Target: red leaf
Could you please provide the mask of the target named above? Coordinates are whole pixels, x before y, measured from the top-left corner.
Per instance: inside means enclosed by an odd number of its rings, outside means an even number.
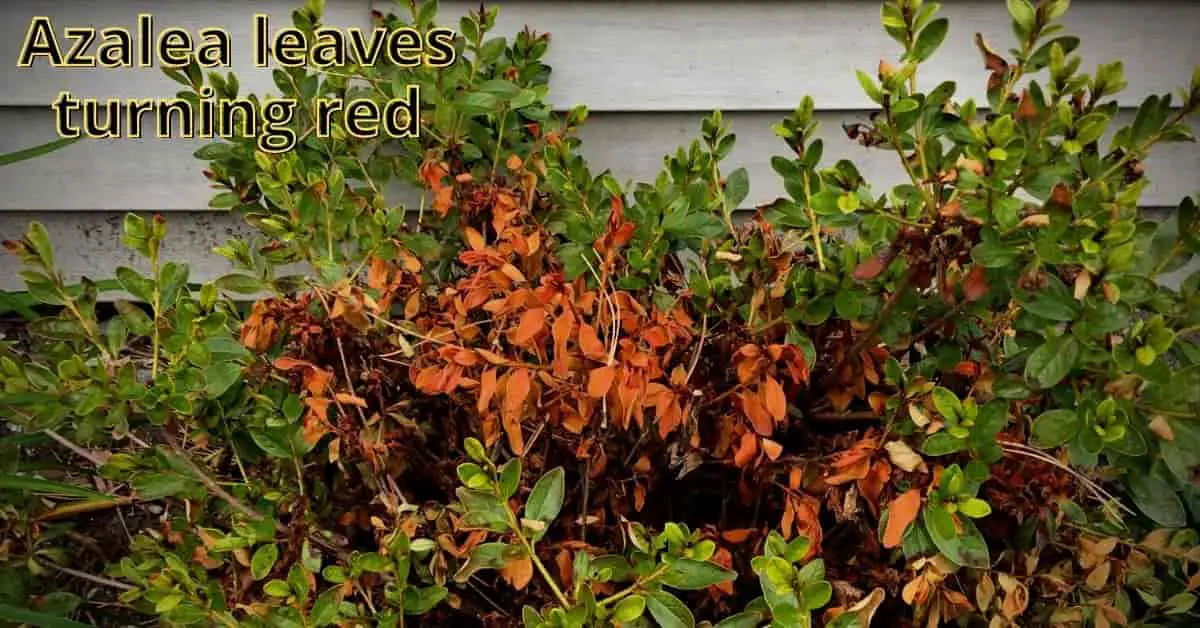
[[[967,301],[975,301],[980,299],[987,295],[990,290],[986,277],[986,270],[981,264],[975,264],[967,275],[964,286],[964,295]]]

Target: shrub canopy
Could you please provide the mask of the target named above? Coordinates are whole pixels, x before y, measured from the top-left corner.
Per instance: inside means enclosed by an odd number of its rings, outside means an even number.
[[[1016,46],[1002,55],[977,35],[987,102],[955,99],[955,83],[922,84],[919,71],[950,32],[936,2],[885,1],[880,16],[900,55],[857,77],[878,108],[868,122],[845,126],[846,140],[895,154],[909,180],[888,189],[872,187],[851,161],[825,161],[810,98],[775,125],[781,153],[770,160],[788,195],[747,213],[748,172],[722,166],[736,140],[719,112],[704,119],[698,139],[667,156],[656,180],[629,185],[589,168],[576,135],[587,109],[550,110],[546,34],[492,35],[497,9],[480,8],[457,23],[459,63],[446,69],[389,65],[275,69],[278,90],[301,103],[295,151],[265,154],[254,137],[214,142],[196,152],[216,190],[211,206],[239,213],[258,233],[218,248],[237,270],[210,283],[190,282],[187,264],[164,259],[164,220],[127,216],[123,240],[149,272],[120,267],[114,280],[68,283],[41,224],[5,246],[24,261],[27,293],[5,297],[29,320],[2,345],[0,402],[7,430],[0,440],[0,620],[44,626],[77,626],[69,617],[114,625],[153,617],[167,625],[278,626],[889,626],[894,625],[1083,626],[1192,625],[1199,564],[1200,272],[1163,284],[1200,251],[1200,216],[1191,198],[1157,221],[1139,211],[1146,155],[1161,143],[1193,140],[1187,118],[1200,109],[1200,70],[1180,96],[1149,96],[1119,128],[1120,61],[1081,72],[1078,41],[1060,26],[1067,0],[1008,0]],[[409,84],[421,87],[420,136],[398,139],[312,134],[317,98],[402,98]],[[222,100],[240,97],[237,76],[169,70],[192,100],[207,86]],[[435,27],[436,2],[376,18],[387,29]],[[292,18],[309,34],[320,24],[322,1],[310,0]],[[418,208],[395,203],[397,185],[421,190]]]

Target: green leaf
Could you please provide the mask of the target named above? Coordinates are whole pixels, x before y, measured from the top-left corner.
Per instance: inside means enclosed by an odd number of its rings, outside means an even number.
[[[12,474],[0,474],[0,489],[6,490],[29,491],[37,494],[58,496],[75,497],[90,499],[105,499],[115,501],[112,497],[84,487],[32,477]]]
[[[287,597],[291,593],[288,585],[286,581],[278,579],[274,579],[266,583],[263,588],[264,592],[268,595],[276,597]]]
[[[929,504],[921,511],[926,530],[939,552],[952,562],[961,566],[980,569],[987,568],[990,564],[988,548],[981,534],[971,521],[956,517],[939,504]]]
[[[1036,15],[1034,7],[1030,4],[1028,0],[1007,0],[1007,7],[1010,15],[1016,23],[1020,26],[1022,34],[1028,34],[1033,28],[1036,22]]]
[[[715,625],[714,628],[758,628],[765,618],[762,613],[750,611],[746,611],[727,617]]]
[[[137,476],[130,484],[142,500],[151,501],[175,495],[190,489],[190,484],[185,478],[169,473],[154,473]]]
[[[1070,371],[1075,365],[1079,357],[1080,347],[1078,341],[1072,336],[1051,337],[1030,355],[1026,363],[1025,372],[1026,378],[1034,381],[1042,388],[1051,388],[1060,382]]]
[[[727,207],[732,211],[740,208],[740,205],[748,195],[749,191],[749,176],[746,168],[738,168],[728,175],[724,191]]]
[[[967,439],[963,438],[958,438],[943,430],[936,433],[928,437],[922,445],[922,452],[931,456],[939,456],[946,455],[964,450],[967,446]]]
[[[919,34],[910,55],[910,59],[917,62],[926,61],[940,46],[948,33],[949,23],[946,18],[940,18],[929,23]]]
[[[89,625],[65,618],[47,614],[5,604],[0,604],[0,618],[18,624],[27,624],[40,628],[90,628]]]
[[[802,603],[805,610],[810,611],[818,609],[828,604],[832,597],[832,585],[827,581],[822,580],[817,582],[810,583],[804,586],[801,593]]]
[[[550,523],[560,513],[563,503],[565,488],[565,473],[562,467],[556,467],[541,477],[531,491],[525,507],[525,518]]]
[[[710,562],[684,558],[673,561],[661,579],[664,584],[671,587],[684,590],[697,590],[734,579],[737,574]]]
[[[615,608],[613,614],[613,618],[622,623],[632,622],[642,616],[646,608],[646,598],[640,595],[632,595],[620,601]]]
[[[961,402],[953,392],[943,387],[938,386],[932,391],[931,396],[935,406],[939,413],[950,422],[958,422],[962,417],[963,412]]]
[[[1127,474],[1125,481],[1134,502],[1142,512],[1161,526],[1169,528],[1177,528],[1185,526],[1187,522],[1186,514],[1182,503],[1171,485],[1155,473],[1135,473]]]
[[[242,294],[254,294],[265,290],[266,286],[261,280],[250,276],[236,273],[223,276],[215,280],[214,283],[220,290]]]
[[[271,571],[279,557],[279,550],[277,544],[271,543],[259,547],[254,553],[251,559],[250,567],[252,576],[254,580],[261,580],[267,576]]]
[[[969,517],[976,519],[988,516],[991,512],[990,505],[985,501],[981,499],[972,497],[965,500],[959,503],[959,511]]]
[[[405,589],[403,603],[405,614],[414,615],[421,615],[431,610],[448,596],[448,590],[439,584],[426,587],[409,587]]]
[[[647,609],[654,620],[662,628],[695,628],[695,619],[686,605],[677,598],[670,594],[662,591],[656,591],[649,594],[646,600]]]
[[[207,367],[204,372],[205,386],[205,393],[209,396],[215,398],[220,396],[242,378],[242,365],[235,362],[218,362]]]
[[[45,143],[40,145],[0,155],[0,167],[39,157],[50,153],[80,141],[82,137],[75,138],[64,138]]]
[[[1032,441],[1036,446],[1046,448],[1058,447],[1074,438],[1082,426],[1082,420],[1078,413],[1071,409],[1055,409],[1043,413],[1034,420],[1032,431]]]

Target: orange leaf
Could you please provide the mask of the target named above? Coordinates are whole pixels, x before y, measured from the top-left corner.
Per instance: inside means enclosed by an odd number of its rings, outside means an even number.
[[[776,421],[781,421],[785,420],[787,413],[787,405],[786,396],[783,388],[779,382],[772,377],[768,376],[765,380],[761,389],[764,405],[766,409]]]
[[[480,382],[479,397],[477,405],[477,409],[480,414],[484,413],[489,406],[492,398],[495,394],[497,387],[497,372],[495,368],[489,368],[483,372]]]
[[[975,264],[967,275],[964,286],[964,295],[967,301],[975,301],[984,297],[990,290],[986,277],[986,269],[980,264]]]
[[[545,328],[545,313],[543,309],[539,308],[535,308],[526,311],[522,316],[518,327],[513,338],[514,343],[520,346],[529,344]]]
[[[587,357],[596,360],[603,361],[607,361],[607,352],[605,346],[601,341],[595,328],[591,324],[581,323],[579,329],[579,333],[578,342],[581,349]]]
[[[722,539],[730,543],[739,544],[743,543],[749,539],[757,530],[750,528],[741,528],[728,530],[721,533]]]
[[[1038,118],[1038,112],[1028,89],[1024,89],[1022,93],[1017,112],[1014,117],[1018,120],[1030,120]]]
[[[883,539],[884,548],[893,548],[899,546],[902,541],[903,534],[907,528],[916,518],[921,505],[921,494],[920,489],[911,489],[893,500],[889,506],[888,520]]]
[[[758,439],[753,433],[747,432],[742,435],[738,449],[734,456],[734,462],[737,467],[746,467],[753,459],[757,453],[758,449]]]
[[[529,371],[525,369],[515,369],[509,377],[505,392],[504,404],[502,420],[504,429],[508,438],[510,447],[516,455],[521,455],[525,449],[521,427],[522,412],[531,388],[531,380]]]
[[[759,401],[755,395],[742,393],[738,395],[741,402],[742,409],[744,414],[750,422],[755,431],[762,436],[768,436],[772,434],[774,426],[771,416]]]
[[[316,367],[310,362],[285,356],[277,358],[274,362],[275,368],[285,371],[308,367],[312,369]]]
[[[367,402],[363,399],[351,393],[336,393],[335,398],[338,402],[363,408],[367,408]]]
[[[526,555],[522,555],[507,562],[501,571],[502,576],[506,582],[518,590],[522,590],[530,583],[533,573],[533,565],[530,557]]]
[[[471,227],[464,227],[464,234],[471,249],[477,251],[483,251],[486,247],[485,241],[483,237],[478,231]]]
[[[610,390],[616,375],[616,366],[605,366],[594,369],[589,373],[588,390],[588,395],[594,398],[603,398]]]
[[[777,442],[767,438],[763,438],[761,443],[761,447],[768,458],[773,461],[779,458],[783,450],[782,445]]]

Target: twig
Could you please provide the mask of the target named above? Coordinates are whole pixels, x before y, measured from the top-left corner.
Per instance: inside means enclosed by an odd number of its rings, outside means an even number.
[[[1093,498],[1105,504],[1111,503],[1129,515],[1136,517],[1136,513],[1123,504],[1119,499],[1109,493],[1088,477],[1044,452],[1020,443],[1010,442],[1005,442],[1000,445],[1004,451],[1029,457],[1051,465],[1064,471],[1079,481],[1091,494]]]
[[[38,564],[64,574],[100,585],[124,591],[131,591],[137,587],[104,577],[65,567],[60,566],[51,562],[39,559],[35,559]]]
[[[845,413],[816,413],[808,416],[813,420],[827,422],[869,420],[882,418],[871,411],[856,411]]]
[[[906,273],[874,319],[868,329],[859,334],[849,349],[835,365],[831,372],[837,373],[848,358],[858,355],[877,332],[885,320],[896,307],[902,295],[906,292],[915,279],[916,269],[912,268]]]
[[[262,514],[244,504],[224,489],[205,472],[197,466],[180,446],[173,436],[164,430],[163,435],[169,446],[176,456],[213,495],[223,500],[236,510],[255,521],[260,521],[265,518]]]
[[[91,452],[75,444],[51,429],[45,429],[44,432],[52,439],[64,447],[70,450],[77,455],[88,460],[94,465],[98,467],[103,465],[105,461]]]
[[[707,336],[707,312],[702,317],[702,326],[700,338],[695,351],[684,381],[684,387],[688,383],[697,367]]]

